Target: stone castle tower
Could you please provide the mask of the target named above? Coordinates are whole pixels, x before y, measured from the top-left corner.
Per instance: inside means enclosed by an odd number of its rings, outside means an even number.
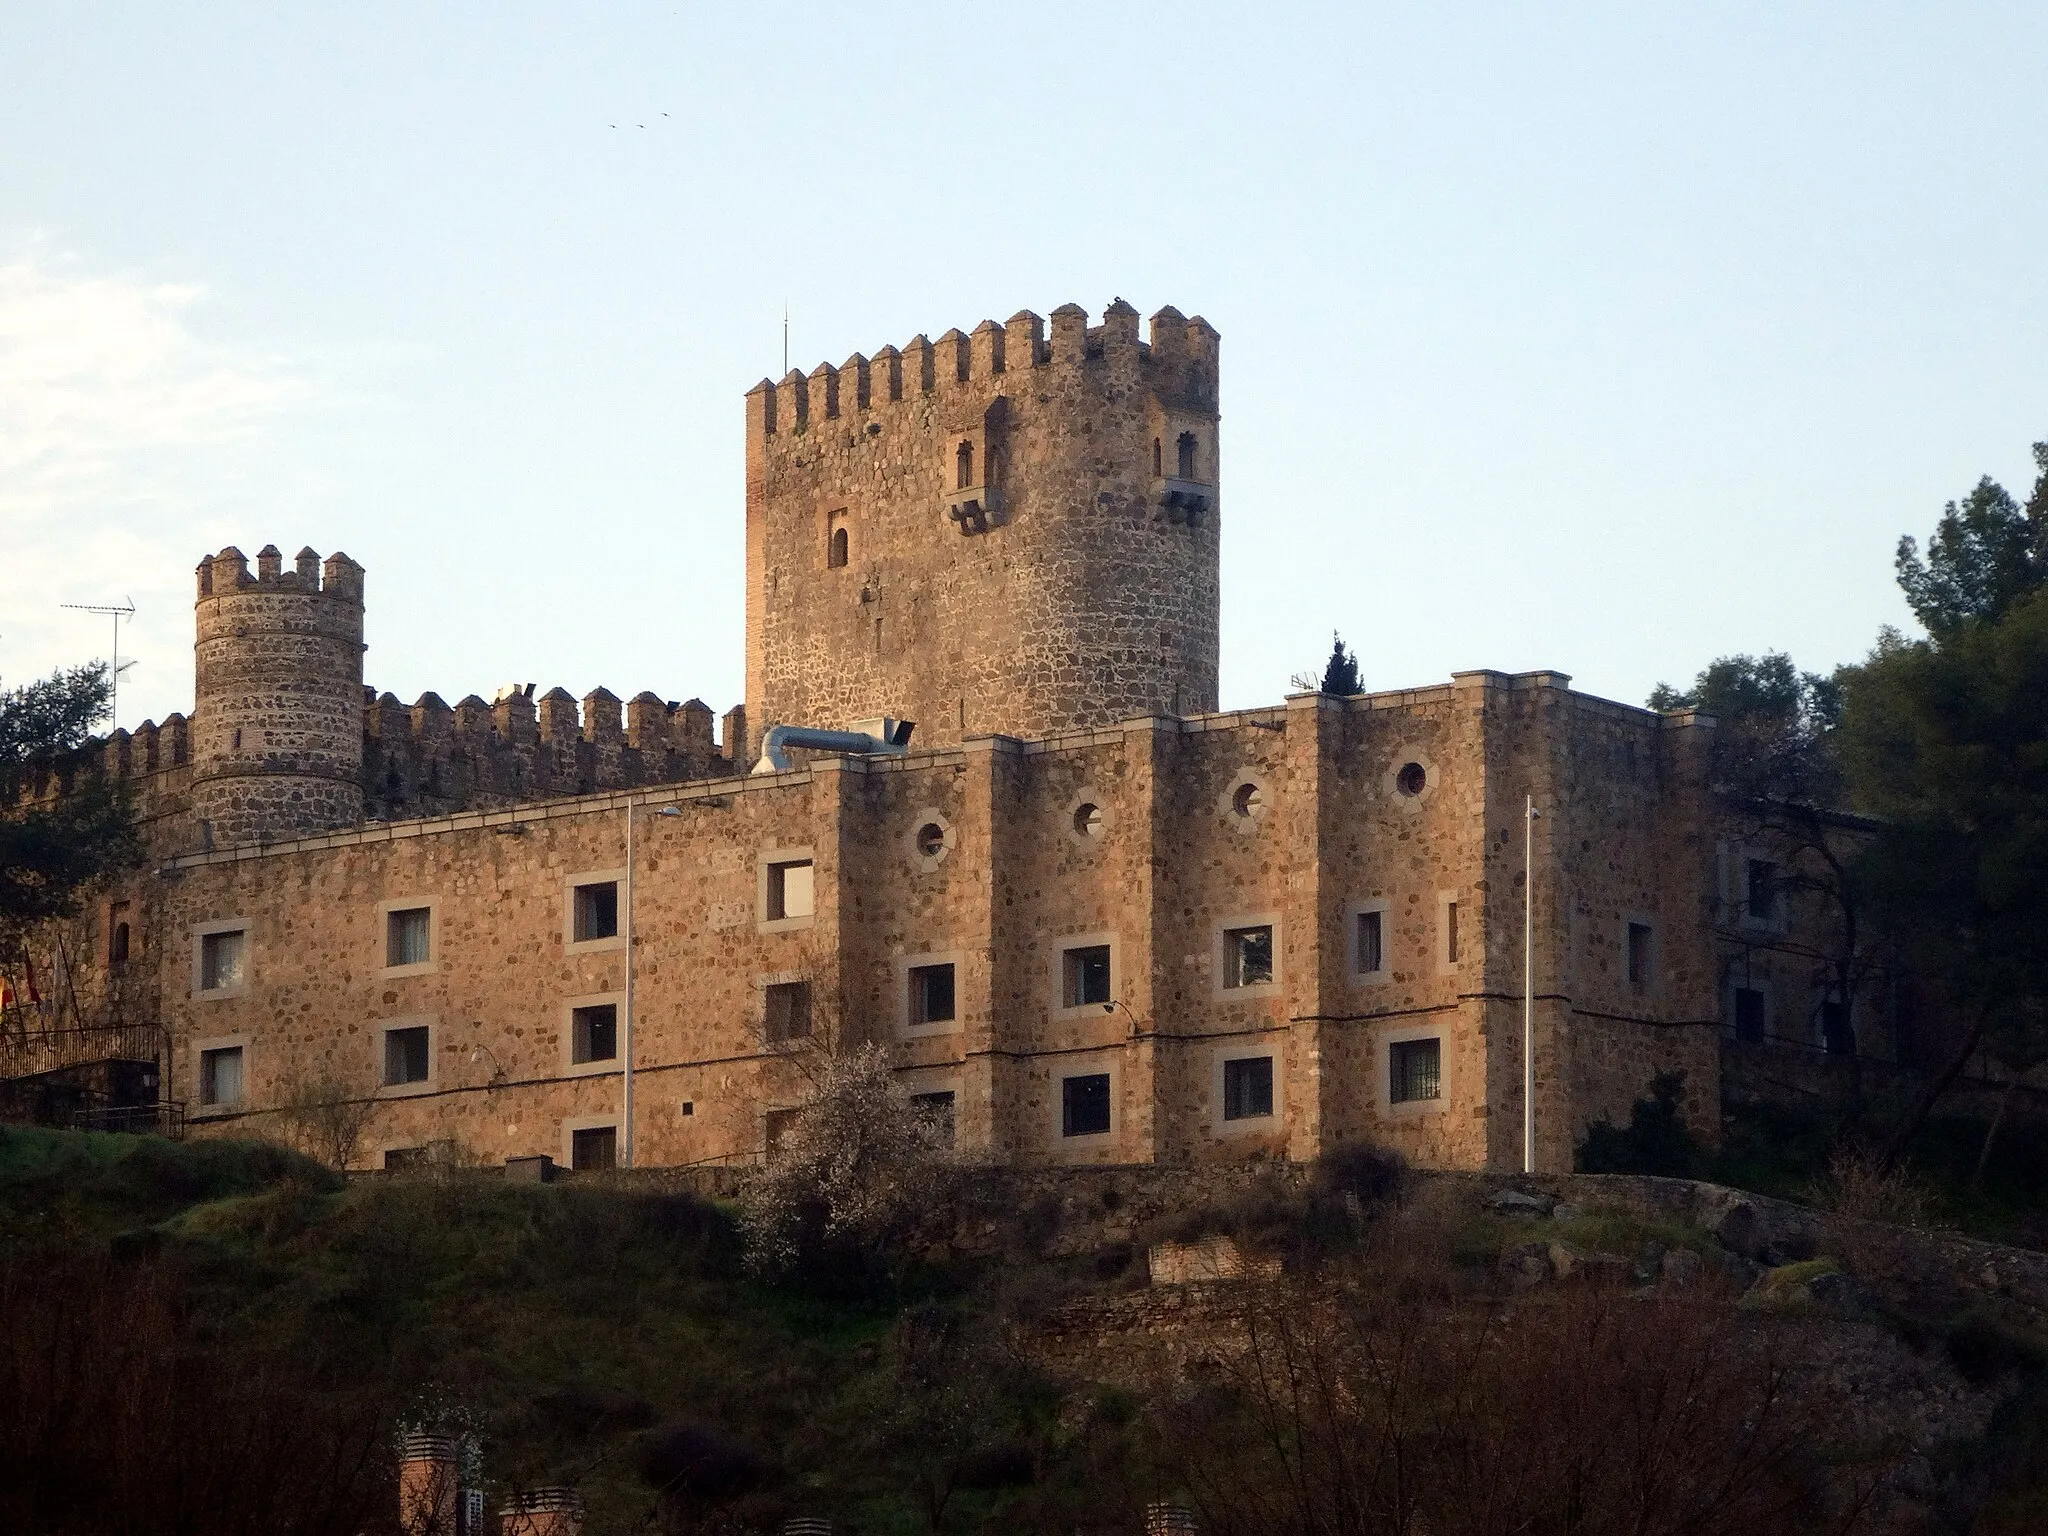
[[[267,545],[258,555],[254,577],[240,550],[230,547],[197,565],[195,710],[192,721],[192,809],[207,841],[223,844],[269,841],[356,823],[363,817],[363,571],[339,551],[324,562],[311,548],[300,551],[293,571],[284,571],[278,548]]]
[[[757,385],[746,397],[747,721],[754,738],[775,723],[836,727],[883,714],[916,720],[919,745],[941,745],[983,732],[1029,737],[1152,714],[1199,714],[1218,706],[1218,334],[1205,321],[1163,308],[1141,341],[1137,311],[1118,299],[1094,328],[1078,305],[1054,310],[1050,330],[1031,312],[946,335]]]

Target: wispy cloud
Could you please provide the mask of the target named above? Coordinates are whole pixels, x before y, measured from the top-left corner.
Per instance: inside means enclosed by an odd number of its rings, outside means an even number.
[[[280,418],[316,397],[316,387],[285,359],[237,348],[205,334],[205,290],[195,285],[89,272],[39,242],[0,263],[0,672],[10,682],[106,653],[105,625],[59,607],[62,602],[107,602],[133,594],[140,612],[122,649],[152,659],[124,680],[124,692],[156,713],[189,706],[189,567],[227,526]],[[122,723],[133,726],[141,712],[123,705]]]

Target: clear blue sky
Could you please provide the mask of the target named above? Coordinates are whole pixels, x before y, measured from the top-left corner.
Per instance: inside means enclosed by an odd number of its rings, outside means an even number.
[[[1784,648],[1813,668],[1860,656],[1881,623],[1907,621],[1890,576],[1892,546],[1989,471],[2024,495],[2032,439],[2048,436],[2046,12],[2039,5],[850,6],[7,4],[0,11],[0,682],[105,653],[106,629],[55,604],[135,598],[123,723],[189,706],[191,566],[210,547],[344,548],[369,570],[369,680],[409,700],[523,681],[737,703],[742,679],[742,391],[780,368],[784,301],[797,367],[1065,301],[1203,313],[1224,336],[1224,704],[1270,702],[1343,631],[1373,688],[1429,684],[1456,669],[1558,667],[1587,689],[1630,701],[1728,651]]]

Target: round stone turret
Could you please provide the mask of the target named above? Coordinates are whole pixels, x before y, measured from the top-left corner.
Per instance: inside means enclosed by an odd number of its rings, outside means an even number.
[[[303,549],[288,572],[275,545],[264,547],[253,578],[243,553],[230,546],[197,567],[195,712],[192,721],[193,813],[209,846],[276,841],[357,823],[363,816],[363,571],[339,551],[323,562],[312,549]]]

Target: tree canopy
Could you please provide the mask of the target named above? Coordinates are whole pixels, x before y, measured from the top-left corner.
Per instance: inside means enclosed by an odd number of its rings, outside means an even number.
[[[93,725],[106,715],[112,684],[104,664],[60,672],[22,687],[0,692],[0,946],[10,947],[24,930],[42,921],[75,914],[82,891],[99,877],[139,856],[139,841],[129,800],[121,787],[96,776],[79,776],[66,794],[42,804],[19,806],[20,796],[45,776],[71,773],[85,760]]]
[[[1932,636],[1942,640],[1971,619],[1996,620],[2021,600],[2048,587],[2048,441],[2032,445],[2038,472],[2033,492],[2024,508],[1999,484],[1986,475],[1962,502],[1948,502],[1922,559],[1913,536],[1902,536],[1896,553],[1897,578],[1917,618]]]

